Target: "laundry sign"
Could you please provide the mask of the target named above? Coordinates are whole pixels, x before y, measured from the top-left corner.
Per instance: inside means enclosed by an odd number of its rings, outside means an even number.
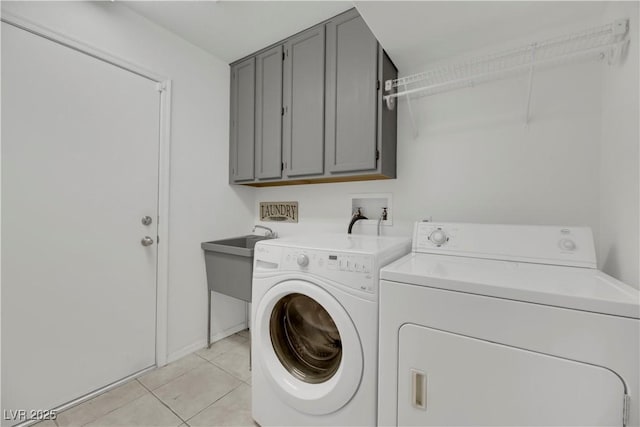
[[[298,223],[298,202],[260,202],[260,221],[293,222]]]

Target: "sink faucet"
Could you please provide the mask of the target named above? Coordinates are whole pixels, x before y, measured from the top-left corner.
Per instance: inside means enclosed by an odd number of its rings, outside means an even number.
[[[378,218],[377,229],[377,235],[380,236],[382,221],[386,221],[388,216],[387,208],[385,207],[382,208],[382,213],[379,219]]]
[[[270,228],[265,226],[259,225],[254,225],[253,230],[251,231],[255,232],[256,229],[259,228],[266,230],[265,235],[267,237],[271,238],[275,238],[277,237],[277,233],[275,232]]]
[[[367,217],[363,215],[360,207],[358,207],[354,213],[349,224],[348,229],[348,234],[352,234],[352,228],[356,221],[365,219],[369,219]]]

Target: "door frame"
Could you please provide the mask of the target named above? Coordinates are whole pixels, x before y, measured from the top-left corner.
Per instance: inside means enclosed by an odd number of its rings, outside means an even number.
[[[172,81],[168,78],[79,40],[56,31],[7,11],[3,10],[0,21],[33,34],[133,73],[156,83],[156,88],[160,94],[159,141],[158,182],[158,222],[156,298],[156,336],[155,361],[157,368],[167,364],[168,338],[168,268],[170,181],[170,153]]]

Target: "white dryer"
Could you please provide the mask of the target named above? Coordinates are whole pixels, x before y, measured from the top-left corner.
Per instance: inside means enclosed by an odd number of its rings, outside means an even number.
[[[410,238],[341,235],[325,235],[292,237],[261,241],[256,245],[254,253],[252,317],[251,321],[252,355],[252,416],[260,426],[282,425],[309,426],[332,425],[376,425],[377,415],[378,283],[379,268],[410,252]]]
[[[534,226],[513,226],[418,222],[415,227],[412,253],[381,269],[379,371],[379,425],[588,426],[636,426],[640,423],[639,376],[640,298],[637,290],[597,270],[592,234],[588,228]]]

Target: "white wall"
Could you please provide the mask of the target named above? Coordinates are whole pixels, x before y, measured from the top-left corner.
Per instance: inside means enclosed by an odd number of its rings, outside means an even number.
[[[604,271],[634,286],[639,287],[639,201],[639,146],[640,142],[639,125],[639,43],[638,28],[639,23],[639,2],[613,2],[606,4],[605,21],[630,17],[630,46],[621,63],[612,67],[606,67],[603,76],[603,108],[601,145],[600,220],[600,234],[599,256]]]
[[[228,65],[117,3],[106,2],[2,2],[2,8],[29,20],[171,79],[173,83],[171,156],[168,316],[168,346],[169,360],[204,345],[206,336],[206,279],[200,242],[250,231],[254,196],[252,189],[228,186],[228,122],[229,76]],[[245,306],[242,302],[216,294],[214,298],[213,334],[223,334],[243,326],[245,321]]]
[[[596,63],[575,65],[535,74],[531,124],[525,129],[522,119],[526,90],[526,78],[512,79],[419,100],[413,104],[418,116],[419,138],[413,139],[405,102],[399,104],[398,155],[398,180],[279,187],[255,189],[228,185],[228,65],[114,2],[2,2],[2,10],[7,10],[174,80],[172,129],[169,308],[168,346],[171,360],[204,344],[206,332],[206,281],[200,241],[246,233],[253,222],[258,223],[258,201],[299,200],[299,224],[266,223],[284,235],[315,230],[345,232],[350,218],[350,193],[391,192],[394,198],[394,226],[385,228],[382,234],[409,235],[413,221],[428,217],[445,221],[580,225],[592,226],[596,236],[600,263],[607,272],[637,287],[638,281],[638,106],[637,3],[612,4],[607,13],[612,17],[636,13],[632,27],[636,48],[622,67],[611,69]],[[213,335],[226,333],[244,324],[244,303],[220,295],[214,295]],[[356,225],[354,233],[375,233],[375,227]],[[564,32],[563,28],[548,30],[549,36]]]
[[[394,225],[383,230],[388,234],[410,234],[412,222],[431,216],[434,220],[503,223],[588,225],[597,233],[599,224],[598,209],[599,165],[602,110],[602,63],[580,63],[535,74],[530,125],[525,129],[524,116],[528,77],[514,78],[413,101],[420,135],[414,140],[405,101],[400,101],[398,135],[398,180],[263,188],[257,190],[256,201],[299,200],[299,224],[274,224],[281,235],[316,229],[345,232],[350,218],[350,193],[389,192],[393,193]],[[535,35],[534,40],[564,33],[567,27]],[[354,233],[375,233],[375,226],[355,226]],[[506,46],[490,46],[486,52],[500,50]],[[400,70],[401,75],[406,75],[417,70]],[[579,29],[594,23],[578,23]]]
[[[410,234],[412,221],[427,218],[443,221],[589,226],[594,232],[599,268],[632,286],[639,287],[639,227],[638,40],[638,2],[610,2],[604,16],[591,21],[573,22],[562,27],[545,29],[527,39],[515,40],[468,54],[475,56],[600,25],[625,17],[631,17],[631,48],[621,64],[610,67],[604,62],[585,62],[537,72],[534,78],[531,119],[528,128],[523,125],[528,77],[514,78],[412,101],[419,134],[414,140],[406,102],[399,103],[398,148],[398,180],[261,188],[256,191],[255,218],[258,222],[258,201],[299,200],[299,224],[274,224],[281,235],[317,230],[345,232],[350,216],[350,193],[392,192],[394,226],[384,228],[383,234]],[[375,233],[375,226],[355,225],[354,233]],[[400,70],[400,76],[427,69],[428,64],[411,70]]]

